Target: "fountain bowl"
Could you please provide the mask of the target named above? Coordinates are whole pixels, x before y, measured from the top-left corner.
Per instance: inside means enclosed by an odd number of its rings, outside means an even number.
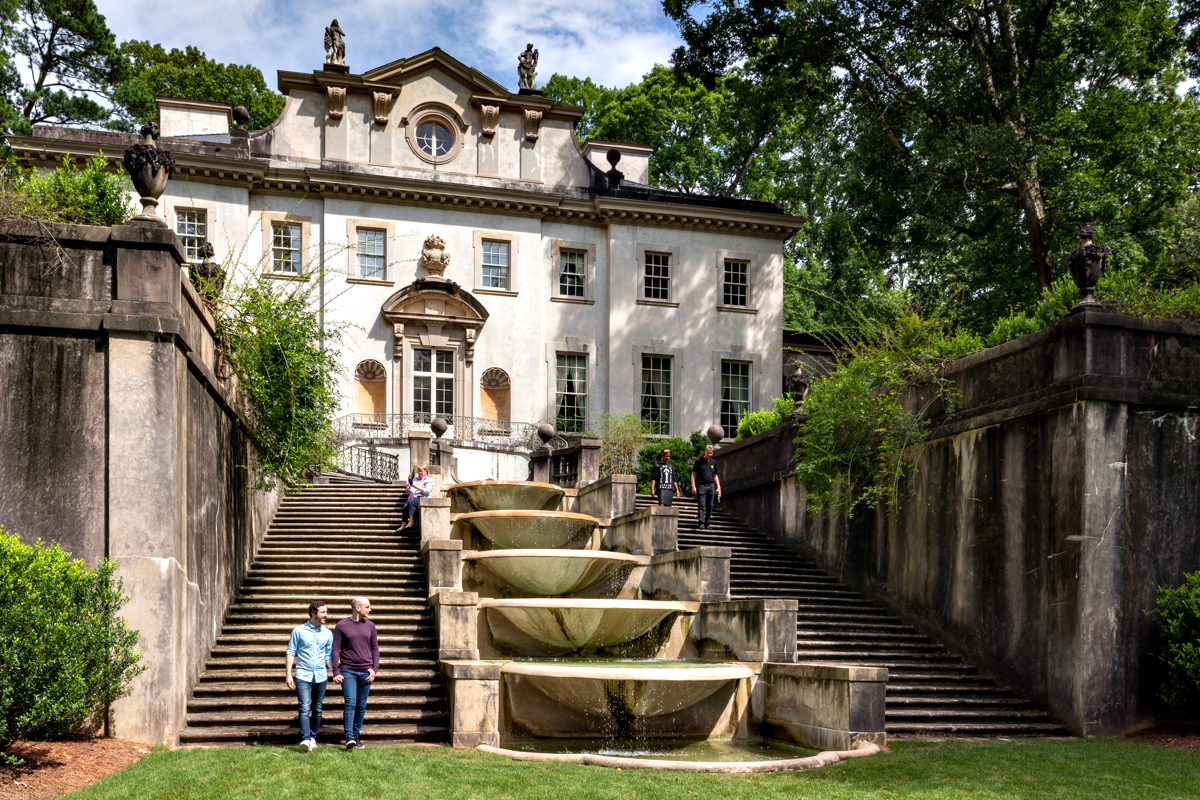
[[[687,605],[679,602],[660,601],[591,599],[488,599],[480,602],[480,608],[485,610],[494,638],[504,641],[504,627],[493,624],[493,615],[498,616],[525,635],[541,643],[565,650],[575,650],[611,647],[629,642],[648,633],[670,615],[688,611]]]
[[[546,549],[511,549],[507,550],[474,551],[463,553],[463,561],[473,561],[512,588],[524,593],[541,597],[552,597],[570,595],[592,587],[611,574],[614,569],[623,564],[635,565],[641,562],[638,557],[621,553],[601,551]]]
[[[457,520],[471,525],[498,549],[555,549],[586,541],[590,546],[590,537],[598,525],[597,520],[590,516],[568,512],[520,510],[493,510],[460,514]]]
[[[744,665],[730,662],[701,664],[682,662],[677,666],[662,661],[663,666],[640,666],[618,663],[606,664],[594,662],[579,664],[558,661],[554,662],[509,662],[500,669],[507,680],[515,680],[530,685],[567,708],[595,716],[623,715],[628,718],[645,718],[666,715],[691,707],[735,681],[751,677],[753,672]]]
[[[491,511],[514,510],[557,510],[565,493],[562,488],[552,484],[528,481],[498,481],[488,480],[459,483],[446,487],[446,493],[452,500],[452,510]]]

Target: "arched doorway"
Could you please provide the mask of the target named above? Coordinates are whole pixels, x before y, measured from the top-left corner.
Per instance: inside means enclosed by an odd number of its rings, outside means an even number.
[[[503,369],[492,367],[483,372],[480,382],[480,407],[482,419],[509,422],[511,418],[510,396],[511,384],[509,376]]]
[[[358,414],[372,415],[376,418],[370,421],[380,424],[385,424],[387,376],[385,367],[377,361],[368,359],[357,364],[354,375],[355,383],[354,412]]]

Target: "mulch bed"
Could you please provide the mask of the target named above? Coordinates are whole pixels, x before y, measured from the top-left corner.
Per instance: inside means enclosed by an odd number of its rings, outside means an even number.
[[[54,797],[85,787],[132,764],[150,752],[151,746],[119,739],[79,737],[50,742],[17,742],[7,752],[25,759],[27,764],[20,766],[0,766],[0,800],[30,800]]]
[[[1200,752],[1200,728],[1192,727],[1168,726],[1161,726],[1127,734],[1125,738],[1132,741],[1153,745],[1192,752]]]

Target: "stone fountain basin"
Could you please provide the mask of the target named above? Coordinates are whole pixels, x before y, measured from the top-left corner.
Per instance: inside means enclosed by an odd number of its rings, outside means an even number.
[[[617,712],[632,717],[654,717],[676,712],[700,702],[733,681],[750,677],[753,673],[748,667],[737,663],[669,666],[664,665],[651,667],[588,664],[576,665],[560,662],[509,662],[500,669],[509,679],[528,683],[565,707],[591,715],[612,716]]]
[[[517,510],[469,512],[459,515],[457,521],[471,525],[497,548],[502,550],[525,549],[550,549],[563,548],[574,542],[583,542],[593,533],[599,523],[594,517],[568,512]]]
[[[537,482],[484,480],[454,484],[446,488],[447,495],[474,511],[529,510],[553,510],[558,508],[565,491],[556,485]]]
[[[554,647],[571,650],[611,647],[631,641],[647,633],[670,615],[688,610],[684,603],[661,601],[587,599],[489,599],[479,603],[491,620],[491,615],[499,615],[527,636]]]
[[[621,564],[637,565],[643,560],[628,554],[599,551],[543,549],[507,550],[475,551],[463,553],[463,559],[473,561],[515,590],[542,597],[553,597],[573,594],[588,589],[601,581]]]

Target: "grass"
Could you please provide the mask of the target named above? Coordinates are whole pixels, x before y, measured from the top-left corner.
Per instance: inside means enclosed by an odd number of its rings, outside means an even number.
[[[893,743],[892,752],[807,772],[742,776],[675,773],[522,762],[472,751],[381,746],[351,753],[328,747],[308,754],[275,747],[167,751],[160,748],[130,768],[69,796],[74,800],[117,798],[256,800],[380,800],[388,798],[520,800],[614,798],[734,800],[860,798],[1122,798],[1200,798],[1200,755],[1114,739],[1017,743]]]

